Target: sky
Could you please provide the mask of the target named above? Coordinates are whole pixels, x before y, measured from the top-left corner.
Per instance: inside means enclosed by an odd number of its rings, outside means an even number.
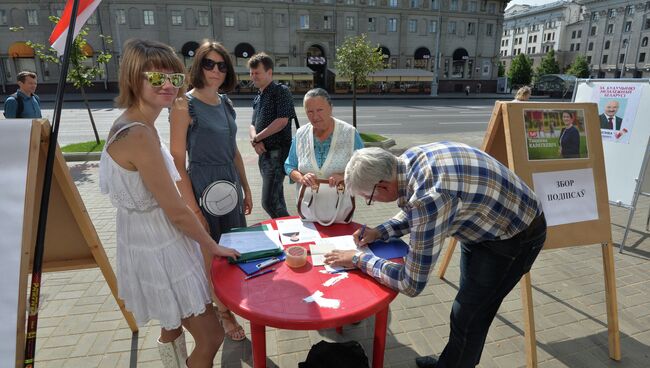
[[[523,4],[535,6],[538,5],[542,5],[554,2],[559,0],[511,0],[508,5],[508,7],[509,7],[516,4]]]

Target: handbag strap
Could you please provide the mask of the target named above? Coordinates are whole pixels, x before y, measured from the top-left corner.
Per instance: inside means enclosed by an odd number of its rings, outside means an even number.
[[[318,221],[318,223],[324,226],[329,226],[333,224],[336,220],[341,210],[345,193],[345,184],[341,183],[343,190],[339,190],[338,185],[336,189],[338,198],[336,204],[336,210],[333,216],[330,220],[326,221]],[[304,193],[307,187],[308,186],[302,185],[300,191],[298,205],[298,212],[301,218],[305,218],[301,210],[302,200],[304,197]],[[329,185],[329,180],[323,179],[317,179],[318,188],[321,185]],[[349,215],[347,216],[346,221],[350,220],[355,208],[355,203],[354,198],[351,198],[353,209]],[[311,205],[311,199],[310,202]]]

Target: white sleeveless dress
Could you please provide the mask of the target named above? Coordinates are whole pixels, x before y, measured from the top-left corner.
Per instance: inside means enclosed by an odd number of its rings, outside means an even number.
[[[134,314],[137,324],[142,326],[152,319],[160,321],[161,327],[169,330],[180,327],[182,318],[199,315],[205,311],[205,305],[211,302],[211,296],[204,270],[202,255],[198,244],[178,230],[167,217],[151,193],[145,186],[138,171],[131,171],[123,168],[115,162],[107,151],[108,147],[119,132],[141,123],[131,123],[123,127],[107,142],[101,155],[100,164],[100,189],[103,194],[108,194],[113,205],[117,208],[116,223],[116,256],[118,291],[119,297],[124,300],[126,308]],[[172,157],[167,148],[161,142],[161,149],[170,177],[160,179],[180,180],[180,176],[174,165]]]

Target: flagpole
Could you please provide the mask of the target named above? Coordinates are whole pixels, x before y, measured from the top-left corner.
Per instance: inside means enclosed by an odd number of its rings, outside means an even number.
[[[34,364],[40,292],[45,235],[53,170],[54,157],[56,152],[58,132],[62,108],[63,98],[71,52],[70,51],[73,41],[79,0],[73,0],[73,4],[63,56],[61,71],[57,88],[54,110],[54,115],[49,142],[46,161],[42,194],[40,207],[32,273],[29,303],[29,314],[28,318],[24,362],[24,368],[34,368]]]

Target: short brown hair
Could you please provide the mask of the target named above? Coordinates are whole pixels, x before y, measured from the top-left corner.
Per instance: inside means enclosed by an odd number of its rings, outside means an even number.
[[[144,78],[143,73],[149,69],[155,68],[171,70],[174,73],[185,73],[185,69],[183,64],[175,53],[174,49],[165,44],[155,41],[136,39],[130,39],[125,42],[123,49],[123,54],[119,70],[119,94],[115,100],[116,107],[126,108],[139,103],[142,93],[142,82]],[[177,97],[183,96],[185,88],[179,88]]]
[[[248,68],[253,69],[257,68],[260,64],[260,63],[264,66],[264,70],[267,71],[274,68],[274,64],[272,58],[264,52],[261,52],[254,55],[249,59],[248,64]]]
[[[28,77],[36,79],[37,77],[36,73],[29,71],[21,71],[17,76],[17,81],[24,83]]]
[[[206,58],[209,53],[213,51],[219,54],[223,59],[227,66],[226,78],[220,88],[221,91],[225,92],[229,92],[233,90],[237,83],[236,75],[232,61],[228,52],[221,43],[212,41],[205,41],[196,51],[192,65],[189,74],[189,81],[192,87],[200,89],[204,87],[205,83],[205,76],[201,65],[204,58]]]

